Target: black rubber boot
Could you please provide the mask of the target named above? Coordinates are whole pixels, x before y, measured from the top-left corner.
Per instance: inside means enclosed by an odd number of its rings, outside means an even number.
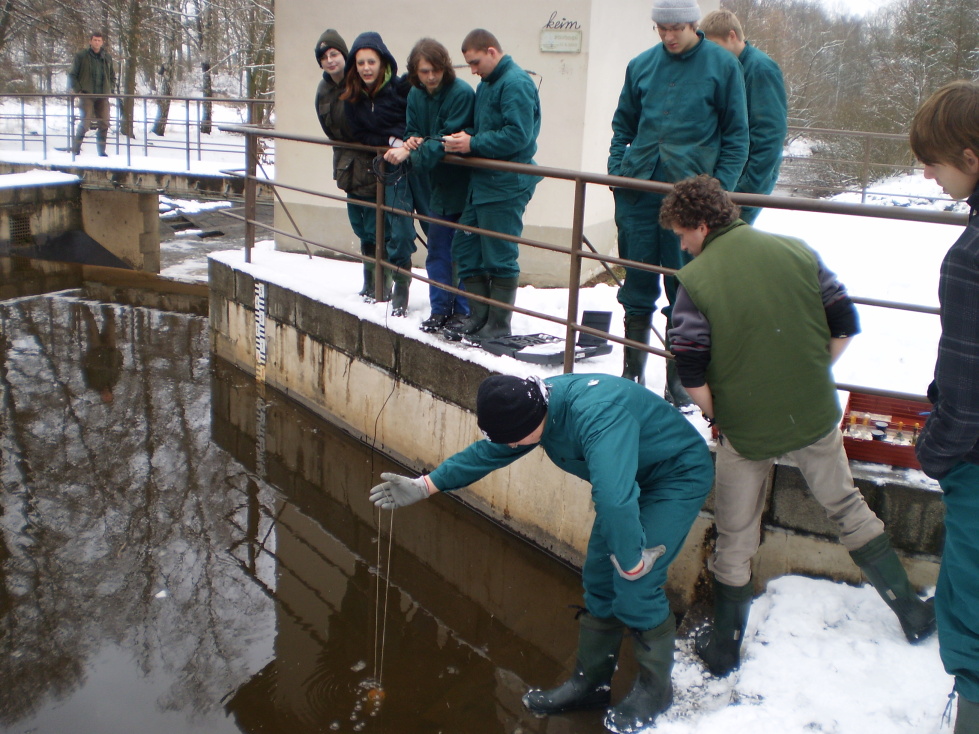
[[[96,143],[98,156],[103,157],[107,157],[106,147],[107,139],[107,132],[100,129],[96,133]]]
[[[676,625],[671,612],[666,621],[657,627],[646,631],[632,631],[635,655],[639,668],[638,676],[629,694],[606,714],[605,725],[610,731],[622,734],[637,732],[653,724],[656,718],[672,704],[673,694],[671,675],[673,665]]]
[[[666,359],[666,380],[663,398],[679,409],[684,412],[692,411],[696,406],[686,390],[683,386],[679,376],[675,360],[671,359]],[[667,326],[667,335],[672,327],[672,322],[668,319]],[[666,349],[669,350],[670,343],[667,336]]]
[[[695,650],[712,674],[719,677],[726,676],[740,665],[740,652],[753,594],[753,582],[740,587],[723,584],[715,578],[713,583],[714,593],[714,612],[712,626],[698,631],[695,641]]]
[[[443,332],[443,336],[450,341],[459,341],[464,337],[474,334],[486,325],[489,311],[489,305],[480,301],[470,300],[470,315],[458,325],[451,328],[447,327]],[[464,279],[465,290],[471,294],[490,298],[490,282],[488,276],[483,275],[471,278]]]
[[[372,295],[374,284],[374,275],[375,267],[373,263],[369,264],[365,262],[363,266],[363,286],[358,295],[364,298]]]
[[[86,131],[85,127],[80,123],[74,135],[72,146],[72,152],[76,155],[80,154],[82,142]]]
[[[610,701],[610,684],[617,663],[623,632],[623,625],[615,618],[597,618],[584,611],[579,618],[579,641],[576,665],[570,679],[552,690],[531,689],[521,699],[528,710],[541,715],[550,715],[574,710],[606,707]]]
[[[958,696],[957,710],[953,734],[979,734],[979,703],[968,700],[959,695]]]
[[[474,341],[479,340],[490,339],[512,335],[510,327],[512,312],[508,309],[497,306],[489,306],[486,324],[471,337]],[[491,280],[490,297],[494,300],[513,306],[515,301],[518,285],[518,278],[496,278]]]
[[[905,570],[891,545],[889,537],[885,532],[858,549],[850,552],[851,557],[860,568],[882,598],[894,612],[898,618],[906,638],[912,643],[916,643],[929,637],[936,629],[935,615],[932,598],[926,601],[919,598],[910,584]]]
[[[391,303],[391,315],[395,317],[403,317],[407,315],[410,283],[411,277],[397,272],[393,277],[394,282]]]
[[[624,350],[624,357],[622,377],[637,382],[641,385],[645,384],[644,376],[648,353],[644,351],[626,346]],[[650,336],[652,313],[626,315],[624,320],[625,338],[648,344]]]

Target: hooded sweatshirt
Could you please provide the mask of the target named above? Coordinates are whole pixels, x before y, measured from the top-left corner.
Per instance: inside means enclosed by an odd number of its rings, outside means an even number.
[[[406,76],[397,77],[398,64],[377,32],[365,32],[358,36],[350,48],[345,67],[346,74],[356,73],[356,53],[363,49],[373,49],[387,65],[387,71],[381,79],[377,80],[371,95],[364,91],[358,99],[345,101],[345,110],[349,127],[354,140],[363,144],[380,146],[388,145],[391,138],[403,139],[405,133],[407,96],[410,90],[410,84]]]

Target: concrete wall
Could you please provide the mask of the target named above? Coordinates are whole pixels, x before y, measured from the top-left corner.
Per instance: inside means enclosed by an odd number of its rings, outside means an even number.
[[[404,72],[408,53],[416,40],[427,35],[445,43],[457,65],[463,63],[460,44],[468,30],[482,26],[493,32],[519,65],[535,74],[542,102],[542,126],[536,159],[543,166],[605,173],[612,118],[628,61],[659,40],[650,21],[650,0],[619,0],[612,5],[595,0],[567,0],[557,3],[521,0],[498,0],[490,6],[466,5],[439,0],[416,3],[386,15],[379,14],[376,6],[356,4],[309,4],[300,0],[279,0],[276,9],[276,128],[280,131],[323,137],[314,112],[315,90],[322,73],[314,61],[313,49],[320,34],[329,26],[338,30],[349,45],[362,30],[379,31]],[[526,212],[524,237],[569,246],[573,190],[571,183],[544,180],[540,185]],[[286,205],[305,236],[354,252],[358,245],[349,227],[343,205],[292,192],[281,191]],[[276,176],[279,181],[339,195],[331,179],[331,149],[280,141],[276,147]],[[612,253],[615,240],[611,193],[603,187],[593,186],[587,190],[585,234],[601,252]],[[567,259],[524,247],[521,254],[522,282],[538,285],[567,285]],[[541,33],[549,25],[577,24],[581,31],[581,53],[541,51]],[[294,230],[278,204],[275,226],[286,231]],[[294,240],[279,236],[278,248],[299,250]],[[703,13],[719,8],[718,0],[702,0]],[[456,71],[475,86],[478,81],[465,67]],[[601,268],[593,265],[583,272],[584,281]],[[416,256],[416,264],[423,264],[424,252]]]
[[[213,259],[210,264],[210,317],[213,352],[249,372],[416,471],[428,470],[481,436],[476,427],[473,404],[476,386],[489,373],[486,369],[332,307],[265,282],[265,364],[257,360],[255,278]],[[541,547],[573,563],[580,565],[593,518],[588,485],[554,467],[541,452],[534,452],[508,468],[497,472],[458,494],[467,503]],[[794,572],[857,582],[859,575],[820,507],[809,497],[794,466],[778,465],[771,474],[763,544],[753,567],[759,588],[771,577]],[[942,539],[941,494],[902,478],[899,473],[862,472],[857,466],[855,476],[868,501],[889,526],[899,549],[905,552],[913,582],[925,587],[935,582]],[[688,537],[686,548],[671,570],[670,590],[676,604],[689,603],[712,541],[711,499]]]
[[[81,194],[82,227],[86,233],[115,255],[137,270],[158,273],[160,269],[159,194],[84,189]]]
[[[50,235],[81,228],[80,189],[78,182],[38,185],[0,186],[0,248],[6,251],[8,246],[24,245],[26,241],[32,244]],[[15,234],[25,228],[29,239],[22,239]]]

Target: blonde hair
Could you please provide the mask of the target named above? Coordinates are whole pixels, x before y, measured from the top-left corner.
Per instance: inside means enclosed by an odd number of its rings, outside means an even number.
[[[944,85],[923,103],[912,120],[909,136],[910,147],[918,160],[925,164],[948,164],[964,171],[965,162],[963,154],[966,148],[971,149],[979,157],[979,82],[960,80]]]
[[[711,12],[702,19],[700,23],[700,30],[704,33],[707,38],[728,38],[731,31],[735,32],[738,41],[744,41],[744,32],[741,24],[734,13],[726,9],[722,9]]]

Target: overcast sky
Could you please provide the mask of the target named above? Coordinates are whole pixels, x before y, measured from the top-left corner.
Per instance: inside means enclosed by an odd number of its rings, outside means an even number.
[[[893,0],[822,0],[822,4],[828,9],[838,14],[858,15],[862,16],[872,12],[895,1]]]

